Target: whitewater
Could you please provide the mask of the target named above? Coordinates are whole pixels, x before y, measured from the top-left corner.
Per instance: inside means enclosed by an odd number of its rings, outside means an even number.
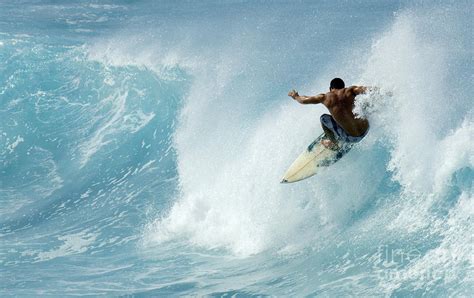
[[[328,297],[357,296],[429,297],[470,296],[474,293],[474,115],[473,87],[474,1],[148,1],[24,1],[0,1],[0,296],[132,295],[137,296],[319,296]],[[322,132],[318,117],[328,111],[320,105],[299,105],[286,95],[293,88],[308,96],[328,91],[331,78],[342,77],[347,85],[378,86],[379,90],[357,97],[355,113],[370,120],[370,133],[337,163],[306,180],[292,184],[279,184],[284,172],[301,151]]]

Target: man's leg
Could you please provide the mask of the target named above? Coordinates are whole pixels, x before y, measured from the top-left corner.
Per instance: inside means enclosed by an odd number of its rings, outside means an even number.
[[[321,142],[326,148],[336,150],[339,148],[337,139],[333,131],[327,127],[326,128],[324,116],[325,117],[332,117],[324,113],[321,118],[321,125],[325,134],[326,135],[322,138]]]

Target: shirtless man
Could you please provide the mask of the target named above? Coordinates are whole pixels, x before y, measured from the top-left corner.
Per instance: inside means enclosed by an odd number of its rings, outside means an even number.
[[[323,114],[320,119],[325,136],[321,142],[325,147],[335,150],[339,148],[339,141],[350,143],[355,143],[361,141],[367,133],[370,125],[366,119],[356,118],[352,111],[354,107],[354,101],[356,96],[367,91],[368,87],[358,86],[353,86],[346,88],[343,80],[339,78],[334,78],[330,83],[330,92],[324,93],[314,96],[300,96],[296,90],[290,91],[288,95],[301,104],[324,104],[328,109],[331,115]]]

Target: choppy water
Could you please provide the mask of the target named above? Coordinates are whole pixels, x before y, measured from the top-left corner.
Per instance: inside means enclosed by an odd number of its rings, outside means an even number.
[[[57,1],[1,1],[0,14],[0,295],[207,295],[241,294],[245,295],[398,296],[466,296],[474,293],[474,145],[472,1],[419,1],[369,1],[253,2],[77,1],[73,3]],[[323,107],[298,105],[285,95],[292,87],[307,95],[326,91],[331,78],[343,77],[347,83],[382,87],[380,93],[360,97],[356,109],[371,121],[371,131],[364,141],[339,162],[312,178],[292,185],[279,184],[281,176],[297,154],[321,132],[318,119]]]

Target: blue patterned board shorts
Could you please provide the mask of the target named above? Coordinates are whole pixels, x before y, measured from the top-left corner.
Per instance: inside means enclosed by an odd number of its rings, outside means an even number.
[[[333,132],[338,140],[349,143],[355,143],[359,142],[365,137],[368,132],[369,128],[363,135],[355,137],[348,135],[345,131],[334,119],[331,115],[327,114],[323,114],[320,118],[321,123],[327,128]]]

